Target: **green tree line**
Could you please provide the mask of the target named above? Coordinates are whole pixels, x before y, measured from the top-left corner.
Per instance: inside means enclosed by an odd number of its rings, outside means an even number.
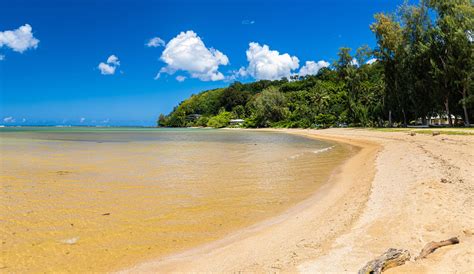
[[[474,95],[473,90],[474,43],[474,7],[471,0],[422,0],[418,5],[403,4],[395,14],[378,13],[374,16],[375,21],[370,27],[376,38],[377,44],[375,49],[363,46],[354,51],[344,47],[340,48],[337,60],[328,68],[321,69],[318,74],[301,77],[297,75],[273,81],[265,80],[248,83],[235,82],[224,88],[205,91],[190,97],[182,102],[168,115],[160,115],[157,125],[171,127],[200,126],[223,127],[228,126],[231,119],[244,119],[244,127],[290,127],[307,128],[311,127],[350,126],[379,127],[396,125],[405,126],[419,122],[426,125],[426,118],[439,115],[448,117],[450,127],[456,124],[452,117],[461,117],[460,122],[468,127],[473,119]],[[372,58],[377,58],[375,62],[366,62]]]

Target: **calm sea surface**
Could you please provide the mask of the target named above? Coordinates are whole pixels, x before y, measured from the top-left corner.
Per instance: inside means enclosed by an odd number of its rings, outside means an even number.
[[[0,128],[0,238],[1,242],[0,271],[12,272],[41,271],[112,271],[218,239],[232,232],[276,215],[308,197],[327,179],[336,166],[354,152],[353,148],[341,144],[318,141],[295,135],[274,132],[196,129],[86,128],[25,128]]]

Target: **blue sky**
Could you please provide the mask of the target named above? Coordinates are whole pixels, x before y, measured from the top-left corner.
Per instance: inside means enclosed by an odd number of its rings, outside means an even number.
[[[11,125],[15,124],[130,125],[153,125],[159,113],[168,113],[177,104],[192,94],[207,89],[226,86],[235,79],[245,82],[261,79],[274,79],[292,73],[309,73],[325,62],[333,62],[340,46],[355,48],[366,43],[373,48],[375,41],[369,27],[375,12],[393,12],[402,1],[381,0],[247,1],[196,1],[68,0],[0,0],[2,11],[0,22],[0,98],[0,124]],[[146,45],[153,37],[159,37],[164,43],[155,43],[155,48]],[[16,31],[27,24],[31,27],[31,32],[24,28],[22,37]],[[314,61],[302,71],[307,61]],[[19,39],[26,44],[16,43],[15,39]],[[259,64],[271,62],[262,68]]]

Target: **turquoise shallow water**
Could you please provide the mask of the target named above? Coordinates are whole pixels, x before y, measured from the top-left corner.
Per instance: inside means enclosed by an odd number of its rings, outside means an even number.
[[[321,147],[326,145],[326,142],[314,140],[299,136],[272,132],[232,130],[227,130],[188,128],[156,128],[110,127],[97,128],[89,127],[6,127],[0,129],[0,136],[6,138],[11,137],[19,139],[53,140],[60,141],[118,142],[139,142],[146,141],[169,142],[209,142],[240,143],[244,144],[253,143],[294,144],[310,147]]]

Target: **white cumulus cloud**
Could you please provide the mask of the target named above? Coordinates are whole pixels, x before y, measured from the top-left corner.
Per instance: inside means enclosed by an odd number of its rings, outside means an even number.
[[[11,116],[7,117],[6,117],[2,120],[6,123],[14,123],[15,121],[15,119]]]
[[[306,61],[305,65],[300,69],[298,75],[301,76],[312,75],[316,75],[321,68],[329,67],[330,65],[330,63],[326,61],[322,60],[321,60],[317,62],[311,61]]]
[[[5,55],[1,55],[0,53],[0,61],[6,60],[5,59]]]
[[[80,123],[81,123],[85,122],[86,118],[82,117],[80,119]]]
[[[17,52],[22,53],[27,50],[37,48],[40,41],[34,37],[32,32],[32,28],[29,24],[25,24],[17,29],[13,30],[0,31],[0,48],[4,46],[8,47]]]
[[[359,65],[358,61],[354,58],[352,59],[350,64],[353,66],[359,66]]]
[[[261,46],[259,43],[251,42],[246,53],[249,64],[246,70],[248,74],[257,79],[273,80],[280,79],[283,77],[287,77],[291,76],[291,71],[297,69],[299,66],[299,59],[295,56],[291,56],[287,53],[281,54],[275,50],[270,50],[268,45]]]
[[[117,56],[113,55],[112,55],[108,57],[107,62],[109,64],[119,66],[120,64],[120,62]]]
[[[146,44],[147,47],[158,47],[163,46],[165,45],[165,41],[158,37],[153,37],[155,38],[151,38]]]
[[[248,76],[248,73],[246,68],[244,67],[240,67],[239,70],[234,70],[230,71],[230,75],[228,76],[226,80],[229,81],[234,81],[238,79],[239,78],[243,78]]]
[[[176,78],[177,81],[182,82],[186,80],[187,78],[187,77],[180,75],[179,74]]]
[[[116,67],[112,65],[111,65],[101,62],[98,66],[98,67],[101,72],[101,74],[106,75],[111,75],[115,73]]]
[[[191,78],[197,78],[203,81],[216,81],[224,79],[224,75],[218,71],[220,65],[227,65],[229,62],[228,57],[220,51],[213,48],[207,48],[199,36],[193,31],[182,32],[167,43],[160,59],[168,65],[162,68],[155,78],[158,79],[163,72],[171,75],[180,70],[188,72]]]
[[[376,58],[373,58],[369,59],[367,62],[366,60],[366,64],[372,64],[376,62],[378,60]]]
[[[244,25],[251,25],[255,24],[255,20],[242,20],[241,24],[242,23]]]
[[[104,62],[99,63],[98,67],[102,75],[113,75],[115,72],[117,67],[120,66],[120,62],[117,56],[113,55],[110,55],[107,60],[105,64]]]

